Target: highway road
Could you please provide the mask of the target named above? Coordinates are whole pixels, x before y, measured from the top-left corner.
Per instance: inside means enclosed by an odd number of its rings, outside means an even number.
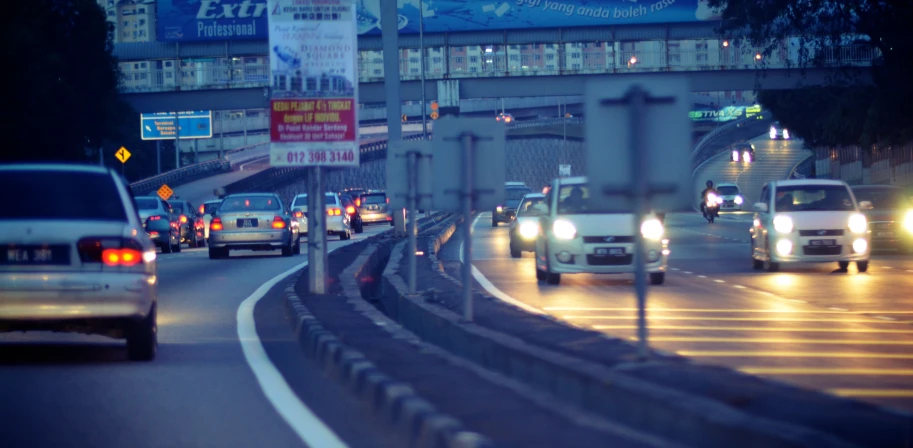
[[[848,272],[838,272],[836,263],[789,266],[779,273],[756,272],[751,266],[749,233],[751,213],[726,214],[714,224],[709,224],[697,213],[668,214],[666,221],[671,251],[667,284],[649,289],[648,322],[651,345],[660,350],[687,356],[696,362],[727,366],[751,374],[913,412],[913,256],[876,252],[867,273],[859,273],[852,265]],[[522,306],[548,313],[574,325],[597,330],[612,336],[634,340],[636,335],[636,302],[632,276],[564,275],[560,286],[550,286],[535,280],[533,253],[524,253],[520,260],[509,255],[507,226],[491,228],[488,213],[481,213],[474,224],[473,259],[479,285],[490,292],[496,289]],[[757,139],[758,165],[737,168],[725,157],[705,164],[696,180],[739,181],[750,204],[759,194],[762,183],[786,176],[793,166],[805,157],[797,143],[773,142]]]
[[[284,317],[281,295],[269,295],[256,302],[262,285],[308,260],[305,254],[289,258],[279,256],[277,252],[236,252],[227,260],[209,260],[205,249],[184,249],[180,254],[159,254],[159,350],[157,359],[149,363],[127,362],[123,342],[95,336],[42,333],[0,334],[0,445],[7,447],[129,447],[269,447],[404,446],[401,441],[393,440],[365,407],[302,354]],[[385,226],[373,226],[351,241],[390,229]],[[330,250],[349,243],[330,239]]]

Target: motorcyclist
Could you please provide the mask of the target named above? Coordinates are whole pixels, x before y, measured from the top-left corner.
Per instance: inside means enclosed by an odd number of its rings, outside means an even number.
[[[710,193],[714,194],[719,195],[719,193],[714,187],[713,180],[708,180],[706,183],[706,188],[702,191],[701,196],[701,200],[700,204],[702,213],[706,214],[705,208],[707,199]]]

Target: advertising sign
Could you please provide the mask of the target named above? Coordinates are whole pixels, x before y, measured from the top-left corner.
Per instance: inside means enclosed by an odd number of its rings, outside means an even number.
[[[163,112],[148,114],[141,114],[141,140],[172,140],[178,137],[182,139],[192,139],[211,138],[213,133],[212,128],[212,111],[184,111],[177,112],[178,126],[175,125],[175,112]]]
[[[357,107],[357,39],[354,0],[269,0],[269,38],[272,96],[270,103],[270,157],[272,166],[359,166],[359,156]]]
[[[693,22],[721,19],[720,12],[709,8],[706,0],[516,0],[487,2],[472,0],[422,0],[425,33],[518,29]],[[157,0],[157,34],[159,40],[173,42],[219,40],[268,39],[267,15],[274,10],[266,0]],[[355,0],[358,35],[380,35],[380,0]],[[398,0],[400,34],[417,34],[419,30],[419,0]]]
[[[708,110],[689,111],[689,117],[695,122],[726,122],[743,118],[749,118],[758,114],[762,111],[759,105],[751,106],[730,106],[719,109]]]

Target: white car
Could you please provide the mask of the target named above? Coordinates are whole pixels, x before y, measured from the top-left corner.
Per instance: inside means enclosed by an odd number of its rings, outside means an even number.
[[[326,226],[328,235],[338,235],[340,240],[349,240],[354,231],[351,225],[350,217],[337,193],[327,192],[324,200],[325,204],[326,222]],[[308,194],[300,194],[295,197],[290,206],[294,219],[298,221],[299,236],[307,236],[308,226]]]
[[[204,224],[204,235],[207,242],[208,242],[209,238],[210,223],[212,218],[212,214],[214,210],[216,210],[223,200],[220,199],[218,200],[212,200],[206,201],[199,206],[199,211],[203,218]]]
[[[47,331],[98,334],[126,340],[128,359],[146,362],[155,358],[157,347],[157,270],[155,245],[146,232],[126,183],[120,175],[109,169],[87,165],[42,165],[0,165],[0,187],[15,194],[7,194],[0,218],[0,332]],[[47,198],[54,198],[53,204],[47,203]]]
[[[551,284],[560,284],[561,274],[581,273],[612,274],[634,273],[634,252],[635,232],[640,231],[646,240],[646,269],[652,284],[658,285],[664,282],[668,258],[667,240],[663,240],[664,226],[656,216],[650,215],[637,230],[633,224],[633,215],[624,213],[590,213],[587,206],[588,190],[586,177],[568,177],[554,180],[543,204],[534,205],[534,209],[540,216],[540,230],[535,243],[536,275],[538,280],[545,280]]]
[[[539,233],[539,215],[534,207],[545,202],[545,195],[540,193],[531,193],[525,195],[520,202],[516,210],[516,215],[511,220],[509,224],[509,245],[510,253],[513,258],[520,258],[523,251],[534,251],[536,239]]]
[[[733,183],[719,183],[716,188],[722,201],[720,208],[721,211],[741,211],[744,202],[744,198],[737,184]]]
[[[855,262],[860,273],[867,271],[870,254],[870,233],[865,215],[859,211],[871,205],[865,201],[858,204],[849,186],[845,182],[834,180],[804,179],[775,181],[767,184],[762,190],[761,201],[754,205],[756,211],[751,230],[752,259],[754,268],[778,271],[781,263],[815,262],[837,262],[841,270],[846,270],[850,262]]]

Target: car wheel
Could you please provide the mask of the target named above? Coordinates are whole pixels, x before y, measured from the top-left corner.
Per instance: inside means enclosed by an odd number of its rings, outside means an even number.
[[[846,271],[848,270],[849,262],[847,261],[839,261],[838,264],[839,269],[842,271]]]
[[[498,227],[498,221],[493,218],[492,219],[491,223],[492,227]]]
[[[341,241],[344,240],[348,240],[352,237],[351,236],[348,230],[344,231],[345,232],[340,233],[339,238]]]
[[[536,278],[538,281],[542,281],[546,280],[547,277],[547,273],[537,267],[536,270]]]
[[[658,272],[649,274],[650,282],[653,285],[660,285],[664,284],[665,278],[665,272]]]
[[[179,240],[178,243],[174,246],[173,247],[173,252],[176,253],[180,253],[182,249],[182,246]]]
[[[226,258],[228,254],[226,249],[219,249],[211,247],[209,247],[209,258],[212,259],[217,259]]]
[[[857,261],[856,264],[857,268],[859,272],[863,273],[867,271],[869,262],[867,261]]]
[[[126,332],[126,342],[128,359],[132,361],[150,361],[155,358],[157,350],[157,331],[156,306],[153,304],[147,317],[141,320],[127,323]]]
[[[772,262],[773,261],[768,261],[766,265],[767,271],[770,272],[778,272],[780,269],[780,263]]]
[[[516,248],[511,243],[510,248],[510,254],[512,258],[521,258],[522,255],[522,251]]]
[[[547,280],[546,278],[547,283],[552,285],[556,285],[560,284],[561,274],[548,272],[547,275]]]
[[[169,243],[165,244],[161,246],[162,252],[164,254],[168,254],[172,253],[172,246],[169,241]]]
[[[390,226],[392,227],[395,226],[395,223],[392,219],[390,222]]]
[[[752,268],[756,270],[760,270],[764,268],[764,262],[761,260],[754,258],[754,256],[755,248],[753,239],[752,238],[751,246]]]
[[[281,249],[281,255],[284,257],[288,257],[292,256],[293,252],[292,246],[290,243],[289,245],[283,246]]]
[[[301,246],[300,241],[296,241],[296,242],[293,249],[293,254],[296,255],[300,255],[301,253]]]
[[[355,233],[358,234],[363,233],[364,229],[364,227],[363,222],[359,221],[357,221],[355,227]]]
[[[202,248],[206,247],[206,240],[205,238],[201,238],[198,243],[197,247]]]

